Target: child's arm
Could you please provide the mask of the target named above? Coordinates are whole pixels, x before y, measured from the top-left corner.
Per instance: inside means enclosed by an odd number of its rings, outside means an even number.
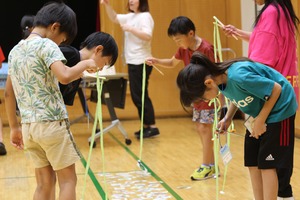
[[[223,119],[222,118],[218,124],[218,129],[222,131],[227,131],[227,130],[230,125],[235,114],[238,109],[233,103],[231,103],[226,113],[226,114]]]
[[[242,29],[239,29],[232,25],[225,25],[222,29],[226,36],[229,37],[233,36],[233,35],[238,37],[242,39],[242,40],[249,41],[251,33],[251,32],[240,30]]]
[[[65,65],[60,61],[57,61],[51,64],[50,69],[51,67],[51,70],[57,78],[59,82],[63,84],[67,84],[73,81],[78,79],[84,71],[86,70],[91,73],[95,72],[102,69],[103,67],[104,66],[98,67],[93,59],[87,59],[89,60],[84,60],[78,63],[74,66],[73,67],[69,67]]]
[[[263,134],[266,130],[265,122],[270,113],[278,99],[281,93],[282,88],[280,87],[282,86],[275,82],[272,92],[269,98],[265,103],[257,117],[255,119],[253,123],[253,131],[251,135],[256,138],[258,139],[259,136]]]
[[[6,111],[8,118],[9,125],[11,130],[10,136],[12,145],[19,149],[23,149],[23,145],[22,134],[21,129],[18,122],[16,114],[16,101],[15,96],[12,85],[11,80],[9,75],[8,75],[6,83],[5,96],[5,103]]]
[[[148,58],[146,58],[146,64],[152,66],[152,65],[156,65],[167,68],[173,68],[177,66],[177,65],[182,61],[177,59],[173,56],[172,58],[168,59],[161,59],[152,57]]]

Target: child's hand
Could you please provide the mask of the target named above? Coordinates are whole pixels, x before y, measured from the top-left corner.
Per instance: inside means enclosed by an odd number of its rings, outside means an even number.
[[[101,69],[105,66],[101,66],[97,65],[94,59],[90,59],[86,60],[86,67],[87,65],[86,71],[90,73],[94,73],[100,70],[103,70]]]
[[[16,148],[22,150],[24,147],[22,136],[22,133],[21,128],[17,127],[19,128],[12,128],[11,131],[10,136],[11,144]]]
[[[226,133],[228,128],[229,128],[230,124],[231,124],[231,120],[228,120],[226,117],[226,116],[221,120],[220,120],[217,126],[218,130],[218,133],[223,134],[221,133]]]
[[[253,130],[251,134],[251,137],[255,137],[257,140],[259,137],[260,136],[266,132],[266,125],[264,120],[260,120],[259,118],[255,118],[253,122],[253,125],[252,130]]]
[[[150,57],[148,59],[147,57],[145,61],[147,65],[152,66],[157,63],[156,58]]]
[[[235,26],[231,25],[224,25],[226,26],[222,27],[222,29],[224,33],[227,37],[232,37],[233,35],[238,36],[240,35],[237,33],[237,30]]]

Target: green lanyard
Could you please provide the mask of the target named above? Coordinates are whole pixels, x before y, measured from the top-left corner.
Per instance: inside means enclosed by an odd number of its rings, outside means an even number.
[[[95,140],[95,136],[97,125],[97,123],[99,123],[100,129],[100,139],[102,158],[102,162],[103,174],[105,173],[105,157],[104,152],[103,133],[103,128],[102,109],[102,99],[101,97],[103,85],[105,78],[106,77],[99,77],[98,71],[96,77],[97,95],[98,101],[97,101],[95,117],[93,126],[91,139],[89,152],[85,170],[84,185],[81,200],[84,200],[85,193],[86,187],[86,182],[89,170],[93,146]],[[104,176],[103,175],[104,180],[104,191],[108,191],[107,190],[106,177]],[[102,199],[106,199],[107,200],[108,196],[107,198],[106,192],[104,192],[102,196]]]
[[[214,99],[212,100],[215,106],[215,111],[213,129],[214,152],[215,163],[216,173],[216,199],[218,200],[219,198],[219,170],[218,166],[219,156],[219,147],[220,141],[219,134],[216,132],[219,119],[218,118],[218,113],[221,109],[220,103],[218,100]],[[215,17],[214,28],[214,57],[216,62],[218,61],[218,57],[220,62],[223,62],[222,53],[222,49],[219,30],[218,25],[218,21]],[[229,127],[228,126],[227,136],[226,141],[227,139],[227,145],[230,146],[230,131],[234,131],[234,126],[233,121]],[[224,179],[221,194],[222,192],[223,195],[225,186],[228,167],[228,163],[225,167],[224,175]],[[229,108],[229,101],[225,96],[225,100],[227,108]],[[218,101],[219,105],[218,109],[215,101]],[[210,104],[212,103],[211,101]]]

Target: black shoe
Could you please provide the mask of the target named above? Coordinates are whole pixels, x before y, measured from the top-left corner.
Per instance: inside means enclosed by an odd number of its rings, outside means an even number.
[[[158,128],[154,128],[148,127],[149,128],[144,128],[143,133],[143,138],[147,138],[155,136],[160,134],[159,130]],[[140,139],[140,131],[136,131],[138,132],[135,132],[135,137],[136,135],[137,139]]]
[[[0,155],[6,155],[7,153],[5,146],[1,141],[0,143]]]

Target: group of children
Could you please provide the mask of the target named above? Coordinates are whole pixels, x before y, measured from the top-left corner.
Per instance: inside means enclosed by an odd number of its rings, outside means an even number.
[[[17,148],[22,150],[25,146],[34,162],[37,184],[33,199],[44,199],[56,196],[54,191],[57,175],[60,188],[59,199],[76,199],[75,187],[76,183],[75,163],[80,157],[70,130],[65,104],[70,101],[65,99],[70,96],[69,89],[74,93],[72,87],[76,88],[84,70],[95,72],[102,69],[104,65],[113,65],[118,57],[118,48],[116,42],[109,34],[98,32],[92,34],[82,43],[80,51],[66,45],[71,43],[77,32],[76,16],[72,9],[63,3],[50,3],[41,8],[34,18],[33,28],[26,39],[19,42],[11,51],[8,59],[9,67],[5,93],[6,107],[11,133],[11,143]],[[180,100],[184,106],[193,107],[193,119],[196,123],[198,132],[203,146],[203,160],[200,166],[191,175],[191,180],[201,180],[213,177],[215,172],[212,138],[212,127],[214,116],[214,108],[208,105],[209,101],[217,97],[220,92],[232,102],[225,116],[218,124],[218,129],[226,131],[233,118],[234,113],[239,109],[253,117],[251,132],[247,130],[245,141],[245,165],[249,168],[255,199],[276,199],[279,192],[283,186],[290,186],[291,173],[283,173],[280,169],[292,170],[294,142],[294,123],[297,106],[296,95],[292,86],[284,76],[277,71],[265,65],[247,58],[241,58],[219,63],[214,58],[213,46],[204,39],[198,36],[193,22],[188,17],[180,16],[172,20],[168,29],[168,34],[179,47],[175,55],[168,59],[152,58],[151,51],[146,51],[143,62],[147,62],[147,83],[152,70],[152,65],[168,67],[174,67],[182,61],[186,67],[181,70],[176,80],[180,91]],[[147,0],[136,0],[130,3],[129,10],[133,16],[117,15],[108,4],[108,0],[102,0],[111,19],[120,24],[129,38],[137,34],[141,40],[151,41],[153,26],[152,18],[149,12]],[[144,125],[145,137],[151,137],[160,134],[155,124],[153,104],[148,96],[148,117]],[[279,11],[283,5],[284,16],[289,16],[295,26],[291,26],[292,34],[299,21],[292,10],[286,11],[285,4],[291,10],[291,1],[287,0],[283,3],[278,0],[280,6],[272,1],[262,1],[265,5],[263,11],[272,3]],[[127,44],[127,62],[129,69],[129,74],[141,76],[141,61],[133,58],[130,48],[132,44]],[[142,20],[147,21],[149,26],[141,30],[128,22],[137,13],[144,13]],[[135,102],[140,115],[141,82],[131,85],[131,92],[136,95]],[[245,37],[234,28],[231,24],[222,28],[227,36]],[[20,127],[16,115],[16,104],[20,111],[22,127]],[[282,197],[292,198],[291,192],[286,192]],[[289,182],[281,186],[281,178]],[[139,138],[140,130],[134,134]],[[134,40],[138,45],[140,40]]]

